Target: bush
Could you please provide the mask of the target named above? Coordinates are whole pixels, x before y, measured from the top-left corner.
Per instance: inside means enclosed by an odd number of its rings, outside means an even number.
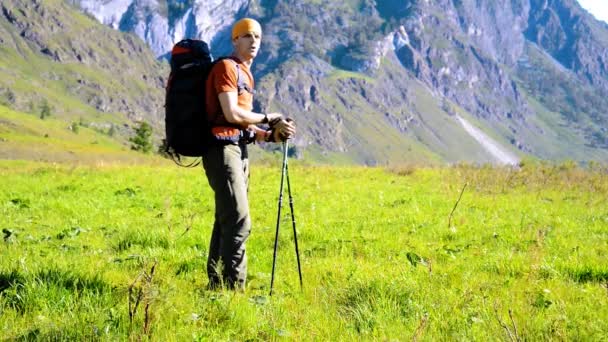
[[[45,119],[45,118],[50,116],[51,114],[52,109],[47,100],[45,99],[44,99],[41,104],[40,107],[40,119]]]
[[[73,133],[78,134],[79,132],[79,124],[76,122],[72,122],[69,128]]]
[[[113,137],[116,133],[116,129],[114,125],[115,124],[111,124],[109,130],[108,128],[107,134],[108,136]]]
[[[147,122],[141,121],[138,126],[135,130],[135,136],[130,138],[129,140],[132,144],[131,149],[133,150],[140,151],[144,153],[149,153],[152,149],[152,139],[151,141],[152,133],[152,128]]]

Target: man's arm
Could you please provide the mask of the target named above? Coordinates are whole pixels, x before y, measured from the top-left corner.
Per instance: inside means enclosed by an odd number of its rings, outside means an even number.
[[[282,118],[282,114],[278,113],[270,113],[266,114],[256,113],[242,109],[238,105],[238,96],[237,92],[221,92],[218,96],[221,107],[225,117],[228,122],[244,126],[255,124],[265,123]]]
[[[253,125],[263,123],[274,123],[274,132],[279,133],[280,140],[291,138],[295,133],[295,124],[291,121],[284,120],[282,114],[278,113],[272,113],[264,114],[248,111],[243,109],[238,106],[238,96],[237,92],[221,92],[218,96],[222,110],[227,121],[231,123],[251,127]],[[256,140],[260,141],[265,140],[268,138],[267,134],[261,129],[258,128],[253,130],[256,132]],[[279,141],[278,139],[274,139],[275,141]]]

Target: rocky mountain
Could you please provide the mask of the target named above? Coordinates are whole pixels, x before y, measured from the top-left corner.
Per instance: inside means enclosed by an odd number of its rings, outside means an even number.
[[[251,2],[247,0],[208,0],[204,1],[184,0],[167,1],[147,0],[76,0],[71,3],[80,5],[85,11],[96,18],[99,22],[118,30],[135,33],[147,43],[157,57],[165,56],[174,43],[185,37],[196,37],[211,43],[219,32],[228,32],[235,18],[248,10]],[[229,49],[229,45],[225,43],[225,47]]]
[[[162,122],[163,117],[158,109],[163,105],[163,88],[168,68],[165,63],[158,61],[144,42],[135,35],[120,32],[100,24],[74,7],[60,0],[3,0],[0,4],[0,102],[15,109],[36,114],[44,110],[49,114],[70,122],[78,122],[96,127],[101,130],[111,130],[127,134],[128,129],[123,125],[139,120]]]
[[[295,142],[300,153],[313,159],[336,161],[344,160],[367,164],[440,161],[459,161],[513,163],[527,155],[545,159],[608,160],[608,49],[608,25],[596,20],[573,0],[508,0],[488,1],[466,0],[358,0],[346,2],[299,0],[68,0],[106,26],[138,36],[150,47],[157,58],[163,60],[173,43],[184,37],[204,39],[209,42],[216,57],[230,52],[229,31],[234,20],[246,16],[257,18],[262,24],[264,31],[262,51],[254,63],[258,92],[256,108],[260,110],[281,110],[298,120],[299,133]],[[146,118],[157,123],[162,110],[151,108]]]

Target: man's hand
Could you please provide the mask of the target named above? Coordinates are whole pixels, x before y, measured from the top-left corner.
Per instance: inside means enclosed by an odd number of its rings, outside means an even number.
[[[280,113],[269,113],[265,115],[268,119],[268,123],[272,126],[277,122],[282,119],[283,119],[283,115]]]
[[[274,133],[273,140],[277,142],[282,141],[292,138],[296,133],[296,128],[295,123],[292,119],[288,118],[286,119],[282,119],[273,124],[272,128]]]

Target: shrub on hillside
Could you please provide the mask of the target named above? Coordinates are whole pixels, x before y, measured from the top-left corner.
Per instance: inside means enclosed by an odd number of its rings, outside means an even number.
[[[142,152],[147,153],[152,150],[152,139],[151,141],[152,133],[152,128],[147,122],[141,121],[138,126],[135,130],[135,135],[128,140],[132,143],[131,149]]]

